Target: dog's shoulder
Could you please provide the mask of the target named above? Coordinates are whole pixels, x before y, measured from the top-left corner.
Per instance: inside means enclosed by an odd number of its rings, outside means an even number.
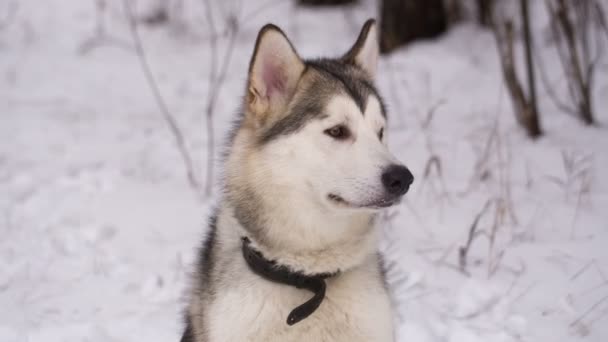
[[[205,313],[203,309],[205,305],[210,301],[210,297],[213,292],[213,273],[216,269],[217,248],[216,246],[218,231],[218,212],[216,209],[210,216],[206,235],[198,250],[195,270],[192,275],[191,284],[190,303],[184,316],[185,324],[184,332],[180,342],[196,342],[200,341],[200,336],[206,335],[205,322]]]

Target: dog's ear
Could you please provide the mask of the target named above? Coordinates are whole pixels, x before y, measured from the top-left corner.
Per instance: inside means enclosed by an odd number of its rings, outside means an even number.
[[[376,74],[377,64],[379,53],[377,26],[374,19],[368,19],[365,23],[362,28],[359,36],[355,43],[347,53],[342,58],[342,62],[353,64],[359,67],[363,70],[373,79]]]
[[[285,111],[286,107],[294,93],[297,84],[305,68],[304,62],[300,58],[288,39],[282,31],[275,25],[267,24],[259,32],[249,68],[249,76],[247,87],[246,105],[248,110],[259,124],[263,124],[269,116],[278,114]]]

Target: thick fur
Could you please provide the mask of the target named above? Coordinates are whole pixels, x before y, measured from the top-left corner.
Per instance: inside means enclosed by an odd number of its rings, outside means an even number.
[[[224,196],[213,218],[195,270],[182,342],[300,341],[393,342],[392,313],[376,247],[378,233],[373,224],[378,208],[390,204],[380,179],[382,172],[388,165],[399,164],[386,147],[383,136],[386,115],[380,96],[373,85],[377,56],[376,25],[370,20],[365,25],[353,48],[340,59],[301,60],[281,30],[272,25],[265,26],[258,37],[250,68],[243,112],[231,137],[225,164]],[[310,298],[310,292],[265,280],[248,269],[241,253],[241,238],[246,236],[268,258],[306,274],[341,272],[327,281],[326,299],[311,316],[291,327],[284,322],[290,311]],[[346,139],[332,139],[326,132],[336,125],[345,125],[350,134]]]

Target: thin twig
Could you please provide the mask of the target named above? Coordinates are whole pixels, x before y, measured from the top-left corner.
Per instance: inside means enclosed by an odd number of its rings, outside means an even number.
[[[468,236],[467,240],[465,245],[459,248],[459,267],[461,272],[466,272],[467,264],[467,257],[472,244],[475,238],[478,234],[477,230],[479,222],[484,214],[488,209],[493,200],[487,200],[481,210],[479,211],[469,229]]]
[[[596,56],[592,58],[589,40],[590,31],[589,27],[591,19],[589,15],[593,1],[583,1],[576,3],[564,0],[546,0],[545,4],[551,17],[551,28],[555,40],[555,44],[562,67],[569,80],[568,84],[571,100],[576,107],[576,111],[581,120],[588,125],[594,124],[594,120],[592,95],[593,79],[595,67],[601,54],[601,44],[597,47]]]
[[[207,19],[211,33],[211,42],[210,77],[208,87],[207,103],[205,109],[207,132],[207,167],[205,181],[205,195],[210,196],[212,192],[214,181],[213,172],[214,168],[215,148],[215,140],[213,116],[219,94],[225,81],[239,31],[239,20],[237,14],[229,15],[226,19],[228,27],[229,40],[224,55],[221,59],[222,63],[219,67],[219,74],[217,66],[217,53],[216,28],[210,0],[205,0]]]
[[[539,76],[548,96],[556,106],[557,108],[566,113],[571,115],[576,116],[576,111],[563,102],[561,100],[552,86],[543,63],[540,59],[538,52],[535,59],[537,67],[539,71]],[[535,48],[535,52],[539,50],[538,48]]]
[[[137,55],[142,69],[153,96],[158,106],[164,120],[173,136],[177,147],[183,160],[187,175],[188,182],[193,190],[200,196],[201,191],[201,186],[195,173],[191,157],[187,149],[184,137],[160,92],[160,90],[153,75],[144,49],[139,34],[137,26],[137,22],[131,5],[130,0],[123,0],[125,10],[129,24],[129,26],[135,49]]]
[[[390,91],[390,95],[395,105],[393,111],[401,114],[406,112],[401,100],[403,94],[399,94],[398,91],[399,88],[394,76],[398,74],[394,69],[393,63],[391,57],[385,59],[385,64],[388,70],[388,78],[391,86],[389,87]],[[398,121],[397,126],[400,126],[403,130],[406,127],[403,119],[403,115],[398,115],[397,118]],[[408,90],[407,87],[403,90],[404,92]]]
[[[211,3],[209,0],[205,0],[207,22],[210,33],[210,51],[211,57],[209,60],[209,73],[210,71],[207,93],[207,101],[205,117],[206,117],[207,139],[207,165],[205,181],[205,193],[208,197],[212,191],[213,183],[213,173],[214,165],[213,161],[214,155],[214,137],[213,112],[215,92],[215,84],[217,76],[217,30],[215,24]]]
[[[243,20],[242,20],[241,24],[245,24],[246,23],[257,16],[258,15],[265,10],[272,7],[287,3],[287,4],[291,3],[289,1],[279,0],[268,0],[256,8],[252,10],[248,13],[242,16]]]
[[[7,7],[7,11],[5,15],[0,20],[0,29],[4,29],[10,25],[14,20],[16,17],[17,12],[19,7],[19,5],[17,1],[12,1],[8,3]]]
[[[527,294],[531,291],[531,289],[535,287],[538,284],[536,283],[532,283],[528,285],[520,294],[513,298],[512,302],[511,300],[511,305],[515,304],[515,303],[521,299]]]
[[[542,135],[542,131],[539,120],[538,115],[530,95],[525,93],[524,89],[518,77],[515,63],[514,48],[514,35],[513,22],[509,20],[503,23],[494,21],[492,26],[504,81],[513,104],[514,112],[517,121],[526,131],[531,138],[536,138]],[[527,64],[528,70],[532,73],[533,64]],[[529,51],[531,47],[530,41],[526,46]],[[522,0],[522,9],[527,3]]]
[[[606,300],[608,299],[608,295],[607,295],[594,304],[574,321],[570,323],[570,327],[572,327],[574,326],[583,320],[586,316],[592,312]]]
[[[107,5],[106,0],[95,0],[96,14],[96,21],[93,35],[81,43],[78,49],[81,54],[86,54],[97,48],[105,45],[118,47],[130,51],[133,49],[128,42],[122,40],[121,38],[115,37],[109,34],[106,29],[105,16],[107,9]]]
[[[595,259],[593,259],[587,263],[578,271],[572,276],[571,276],[569,280],[572,281],[579,277],[581,275],[591,266],[595,263]]]

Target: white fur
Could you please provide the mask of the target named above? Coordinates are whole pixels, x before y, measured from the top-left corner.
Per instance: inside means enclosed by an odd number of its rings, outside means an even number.
[[[354,205],[362,205],[382,197],[384,192],[381,182],[381,174],[383,169],[398,162],[378,136],[379,131],[385,127],[385,120],[381,113],[378,99],[371,94],[368,99],[364,116],[351,98],[345,95],[340,95],[331,100],[326,108],[327,118],[310,122],[300,132],[281,139],[279,143],[270,144],[260,155],[258,170],[271,173],[274,187],[283,185],[289,189],[297,192],[299,200],[327,204],[332,211],[336,205],[327,201],[327,193],[335,193]],[[324,130],[343,123],[352,133],[352,137],[345,141],[337,141],[326,135]],[[269,164],[271,169],[266,170]]]
[[[205,311],[208,341],[237,342],[245,341],[286,342],[295,341],[344,342],[393,342],[392,316],[389,299],[382,283],[374,253],[369,254],[358,266],[349,269],[334,279],[328,280],[326,298],[321,305],[311,316],[292,326],[286,325],[286,319],[290,311],[310,298],[312,294],[307,291],[265,281],[249,270],[240,254],[233,254],[235,259],[227,261],[228,268],[224,272],[238,276],[238,281],[220,284],[222,293]],[[239,230],[239,225],[225,210],[218,220],[219,234],[217,244],[221,249],[220,254],[240,249],[239,236],[245,232]]]
[[[256,143],[260,126],[250,122],[263,123],[286,111],[288,93],[280,94],[274,101],[273,91],[284,89],[289,92],[300,70],[299,58],[281,31],[263,31],[250,76],[247,116],[236,134],[226,164],[226,178],[227,198],[220,205],[212,257],[213,265],[207,284],[196,283],[188,313],[196,342],[230,342],[253,341],[276,342],[306,341],[325,342],[393,342],[392,315],[388,294],[383,282],[377,251],[377,231],[374,226],[376,210],[372,204],[386,196],[381,180],[383,170],[398,162],[378,135],[386,125],[379,99],[370,94],[363,112],[349,96],[337,93],[327,103],[321,116],[314,117],[295,132],[283,135],[263,144]],[[338,275],[327,279],[327,295],[319,308],[308,317],[292,326],[285,324],[289,312],[312,297],[309,291],[267,281],[249,270],[241,253],[241,238],[245,236],[252,240],[253,246],[267,258],[308,274],[340,271]],[[354,61],[373,77],[377,60],[376,27],[372,25],[367,37]],[[263,227],[243,227],[243,219],[236,220],[237,205],[246,203],[253,212],[245,219],[263,220]],[[324,132],[335,125],[345,125],[351,133],[347,140],[336,140]],[[286,83],[269,93],[267,83],[269,71]],[[339,196],[343,201],[333,201],[330,194]]]
[[[260,36],[256,54],[252,63],[250,72],[249,93],[249,109],[261,117],[268,115],[268,111],[280,109],[285,105],[285,101],[290,97],[304,68],[304,64],[294,49],[285,35],[281,31],[271,28],[263,32]]]
[[[204,310],[206,332],[209,342],[248,341],[290,341],[393,342],[392,315],[389,298],[383,283],[377,252],[377,231],[373,226],[373,210],[343,208],[328,200],[326,196],[329,191],[336,191],[349,200],[355,202],[381,193],[380,177],[382,168],[396,161],[378,137],[378,132],[385,124],[378,100],[371,96],[364,114],[347,96],[336,96],[326,107],[328,117],[310,122],[298,132],[276,140],[259,150],[249,148],[250,131],[243,130],[237,134],[227,169],[239,169],[234,175],[238,180],[244,173],[262,199],[261,208],[272,208],[272,214],[263,226],[270,240],[260,246],[233,216],[233,209],[228,204],[221,208],[217,224],[216,263],[222,267],[222,273],[213,277],[219,294]],[[340,271],[339,275],[328,280],[326,298],[312,315],[293,326],[288,326],[285,321],[290,311],[310,298],[312,294],[308,291],[266,281],[249,270],[240,253],[240,239],[244,235],[254,240],[254,246],[270,259],[308,273],[316,273]],[[347,124],[353,135],[350,141],[334,141],[323,133],[325,129],[339,123]],[[190,316],[198,317],[197,307]]]

